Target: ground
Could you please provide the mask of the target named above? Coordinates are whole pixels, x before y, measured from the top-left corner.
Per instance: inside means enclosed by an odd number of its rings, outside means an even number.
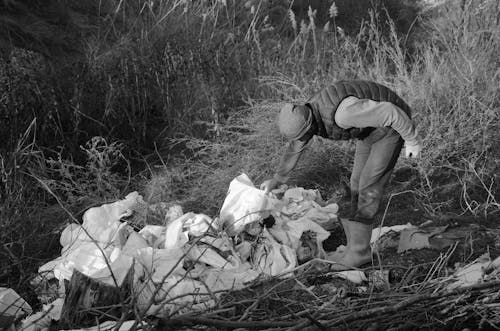
[[[410,223],[414,225],[419,226],[425,223],[427,227],[434,227],[447,226],[446,233],[454,233],[459,243],[457,247],[450,256],[447,265],[452,268],[455,263],[464,263],[469,262],[488,251],[492,259],[500,255],[500,244],[498,240],[500,233],[498,224],[493,217],[486,218],[460,215],[462,211],[448,212],[444,214],[430,215],[425,208],[414,191],[408,190],[408,186],[411,185],[417,174],[406,168],[395,170],[393,178],[387,188],[384,200],[381,205],[378,221],[374,226],[392,226]],[[382,265],[387,266],[393,265],[407,267],[421,265],[430,267],[439,256],[445,254],[449,247],[445,247],[441,249],[429,249],[411,250],[399,255],[395,247],[388,247],[380,252],[379,258]],[[333,230],[331,236],[323,243],[326,251],[335,250],[338,245],[345,244],[345,237],[340,226],[337,230]],[[340,205],[346,208],[348,198],[339,200]]]

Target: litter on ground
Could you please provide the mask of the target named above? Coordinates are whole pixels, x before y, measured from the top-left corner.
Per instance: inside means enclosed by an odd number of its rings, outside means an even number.
[[[218,217],[212,218],[204,214],[184,213],[180,205],[148,205],[137,192],[130,193],[122,200],[89,209],[84,213],[82,224],[69,224],[60,235],[61,256],[40,266],[38,281],[57,285],[57,292],[49,299],[40,300],[46,303],[41,311],[33,314],[28,304],[10,289],[0,289],[0,309],[16,317],[27,316],[22,325],[28,330],[45,330],[52,320],[66,319],[66,322],[82,317],[67,311],[74,303],[90,308],[101,300],[118,297],[122,290],[135,299],[135,306],[141,316],[168,318],[180,314],[206,310],[214,306],[225,291],[242,289],[252,283],[273,277],[287,279],[305,262],[324,259],[323,243],[331,234],[329,230],[340,227],[337,221],[338,204],[324,202],[318,190],[283,187],[268,194],[255,187],[247,175],[241,174],[232,181]],[[398,253],[421,248],[446,247],[453,242],[453,236],[442,236],[447,227],[422,229],[409,224],[375,228],[372,233],[371,244],[375,248],[380,240],[390,233],[399,235]],[[450,290],[482,281],[497,270],[498,260],[491,262],[488,256],[455,272],[447,281]],[[328,273],[357,285],[359,291],[366,291],[366,284],[383,289],[389,284],[389,271],[380,269],[367,274],[362,269]],[[126,221],[134,212],[147,208],[153,209],[163,215],[164,225],[146,225],[138,230]],[[77,297],[87,295],[81,279],[89,281],[95,293],[85,300]],[[100,329],[113,328],[116,324],[108,322],[94,327]],[[96,288],[106,291],[106,295],[95,295]],[[431,244],[430,239],[438,240],[438,244]],[[125,322],[121,329],[134,322]],[[105,306],[109,301],[100,301]]]
[[[122,200],[89,209],[84,213],[82,224],[69,224],[63,231],[60,238],[61,256],[41,266],[38,272],[48,280],[53,279],[58,280],[61,294],[76,270],[88,277],[107,285],[121,287],[128,281],[127,275],[133,270],[133,294],[137,299],[137,306],[147,315],[164,317],[195,308],[205,309],[213,304],[222,291],[240,289],[254,281],[268,277],[288,277],[299,264],[325,255],[322,242],[331,235],[325,228],[331,228],[336,221],[337,204],[325,205],[318,191],[295,188],[284,190],[282,194],[267,194],[254,186],[248,176],[242,174],[232,181],[218,218],[213,219],[206,215],[191,212],[183,213],[179,205],[165,210],[165,225],[147,225],[137,231],[127,222],[127,218],[137,209],[146,204],[137,192],[130,193]]]

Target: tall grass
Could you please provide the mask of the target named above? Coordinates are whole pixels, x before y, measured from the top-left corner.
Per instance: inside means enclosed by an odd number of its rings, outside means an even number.
[[[254,129],[257,134],[228,136],[224,153],[213,154],[219,158],[212,167],[198,169],[198,163],[186,167],[193,171],[195,180],[181,195],[197,201],[207,201],[206,207],[214,211],[214,206],[223,196],[229,180],[239,171],[249,171],[258,182],[274,171],[283,143],[277,134],[273,122],[281,101],[302,101],[327,83],[339,79],[361,78],[378,81],[392,88],[404,97],[413,108],[413,116],[424,139],[424,153],[419,161],[400,160],[399,166],[416,169],[420,176],[409,184],[421,206],[431,215],[440,215],[450,212],[487,217],[499,212],[498,155],[498,85],[498,17],[500,10],[495,1],[467,2],[450,1],[447,5],[431,12],[423,12],[417,23],[421,34],[427,38],[416,38],[411,49],[407,47],[408,35],[399,33],[394,24],[387,20],[387,12],[372,12],[357,34],[348,36],[342,29],[333,29],[336,17],[332,14],[328,25],[318,26],[315,20],[316,13],[310,8],[307,19],[298,22],[293,10],[288,10],[288,21],[294,34],[286,46],[276,42],[275,47],[259,54],[262,64],[258,79],[261,87],[258,95],[267,99],[251,101],[249,110],[241,120]],[[299,165],[294,183],[320,187],[326,195],[345,190],[352,158],[353,144],[347,143],[315,142]],[[216,161],[211,157],[207,157],[204,162]],[[217,199],[211,199],[217,191]],[[380,29],[382,24],[389,28]]]
[[[498,212],[499,186],[497,177],[498,167],[498,127],[499,119],[498,106],[499,67],[498,58],[499,45],[498,33],[500,8],[495,1],[450,2],[436,13],[426,13],[426,19],[422,21],[425,35],[431,37],[415,44],[410,53],[405,44],[408,36],[398,34],[394,24],[389,21],[388,33],[383,33],[379,23],[387,17],[382,13],[371,13],[370,18],[355,37],[347,36],[338,30],[330,31],[314,26],[314,15],[296,31],[296,36],[287,53],[290,57],[269,71],[280,73],[262,77],[263,82],[285,100],[303,99],[329,82],[339,79],[359,78],[375,80],[389,86],[401,94],[414,109],[414,117],[424,138],[424,151],[422,159],[415,163],[402,161],[403,165],[417,168],[423,180],[416,191],[429,213],[437,214],[452,210],[458,210],[475,215],[485,215]]]

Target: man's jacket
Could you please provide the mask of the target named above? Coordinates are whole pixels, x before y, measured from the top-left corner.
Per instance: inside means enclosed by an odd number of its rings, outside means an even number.
[[[389,102],[395,105],[405,112],[411,120],[411,113],[410,108],[404,100],[400,98],[397,94],[388,88],[380,84],[370,81],[358,80],[344,81],[337,81],[333,84],[324,88],[310,99],[306,102],[312,109],[320,129],[318,135],[327,138],[335,140],[346,140],[354,138],[363,139],[375,128],[371,127],[364,127],[360,128],[356,127],[345,129],[339,127],[335,121],[335,115],[340,104],[345,98],[352,96],[361,99],[367,99],[379,102]]]

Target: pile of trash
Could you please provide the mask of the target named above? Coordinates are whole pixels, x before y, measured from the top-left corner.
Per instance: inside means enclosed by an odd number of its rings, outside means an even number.
[[[268,194],[254,186],[248,176],[242,174],[231,182],[219,216],[213,219],[207,215],[190,212],[184,213],[178,204],[163,211],[165,221],[164,225],[147,225],[138,231],[126,221],[137,210],[159,207],[148,205],[137,192],[130,193],[122,200],[89,209],[84,213],[82,224],[69,224],[61,233],[60,242],[62,246],[61,256],[39,267],[39,274],[45,282],[57,280],[59,293],[58,306],[63,305],[67,285],[76,270],[86,276],[105,284],[121,288],[132,270],[133,276],[133,294],[137,309],[149,316],[166,317],[187,311],[204,310],[214,305],[221,293],[228,290],[240,289],[252,282],[268,277],[289,277],[300,263],[316,258],[324,258],[322,243],[330,234],[324,227],[330,227],[336,221],[337,205],[333,203],[326,206],[318,191],[295,188],[276,190]]]
[[[167,318],[186,313],[206,310],[215,306],[224,292],[240,289],[271,277],[290,278],[302,263],[315,259],[324,259],[323,241],[330,236],[330,230],[338,226],[337,220],[338,204],[325,202],[318,191],[284,186],[267,194],[254,186],[248,176],[242,174],[232,181],[218,217],[212,218],[207,215],[183,211],[181,206],[164,203],[148,204],[138,192],[132,192],[122,200],[89,209],[84,213],[81,224],[72,223],[66,226],[60,235],[61,256],[39,267],[38,277],[31,284],[44,290],[39,298],[44,305],[42,311],[33,314],[32,308],[11,289],[0,288],[0,328],[24,317],[21,330],[48,330],[53,322],[68,319],[68,314],[101,305],[106,306],[107,302],[98,302],[100,289],[126,289],[128,298],[132,298],[135,315]],[[374,252],[393,247],[401,254],[409,250],[428,248],[440,250],[455,243],[459,237],[459,232],[447,231],[447,227],[419,227],[408,224],[373,229],[371,244]],[[500,257],[493,261],[486,255],[468,265],[458,269],[451,275],[431,281],[447,283],[445,289],[450,291],[495,278],[499,274]],[[358,290],[366,290],[366,284],[384,289],[389,285],[389,270],[380,269],[367,274],[361,270],[335,271],[335,275],[359,286]],[[121,326],[112,321],[100,321],[95,330],[136,328],[135,321],[125,321]],[[163,225],[145,225],[148,213],[160,214]],[[92,283],[87,294],[84,284],[88,279]],[[61,325],[80,325],[65,322]]]

